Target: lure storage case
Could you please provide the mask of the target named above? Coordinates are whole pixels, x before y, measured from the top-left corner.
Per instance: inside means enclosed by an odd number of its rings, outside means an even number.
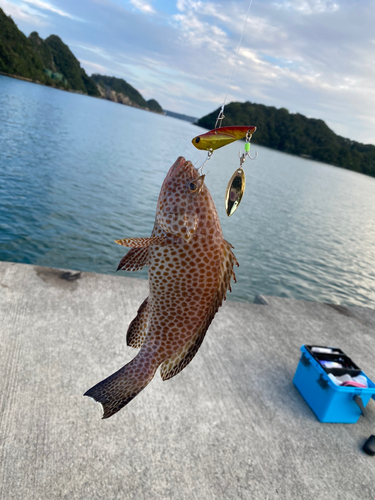
[[[340,349],[327,347],[303,345],[300,349],[302,353],[293,381],[294,384],[317,417],[319,421],[327,423],[356,423],[371,398],[375,398],[375,385],[347,355]],[[367,380],[368,388],[338,385],[327,375],[331,373],[334,377],[349,374],[352,378],[362,374]],[[321,361],[327,366],[322,367]],[[339,364],[340,368],[335,367]]]

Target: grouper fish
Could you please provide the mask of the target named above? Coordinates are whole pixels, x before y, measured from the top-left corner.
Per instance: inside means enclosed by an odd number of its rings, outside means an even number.
[[[137,355],[125,366],[87,391],[85,394],[103,405],[103,419],[112,416],[127,404],[149,384],[159,366],[162,380],[170,379],[186,367],[196,354],[215,315],[224,300],[232,278],[235,282],[234,265],[238,265],[230,244],[224,239],[218,215],[213,200],[205,183],[205,175],[200,175],[191,162],[180,156],[170,169],[163,183],[157,204],[155,222],[150,238],[130,238],[116,241],[122,245],[131,248],[120,262],[118,269],[132,271],[148,266],[149,295],[141,305],[136,316],[130,324],[127,333],[127,345],[140,349]]]

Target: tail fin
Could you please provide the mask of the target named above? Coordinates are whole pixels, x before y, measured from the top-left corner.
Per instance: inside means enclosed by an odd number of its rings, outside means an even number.
[[[103,405],[103,419],[110,417],[126,405],[145,388],[152,379],[158,366],[145,357],[141,350],[138,355],[126,365],[110,376],[97,384],[87,391],[84,395],[92,398]]]

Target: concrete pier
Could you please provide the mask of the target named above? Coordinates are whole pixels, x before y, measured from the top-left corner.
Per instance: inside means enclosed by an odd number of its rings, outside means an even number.
[[[257,304],[226,302],[214,320],[196,357],[186,369],[170,381],[163,382],[157,373],[150,385],[125,408],[108,420],[101,420],[101,406],[82,396],[87,389],[128,362],[137,352],[126,346],[125,333],[139,306],[147,295],[148,282],[126,277],[103,275],[0,262],[0,499],[5,500],[19,499],[113,500],[138,499],[152,500],[283,499],[375,500],[375,458],[364,454],[361,447],[370,434],[375,434],[375,401],[369,401],[367,418],[361,417],[357,424],[321,424],[292,384],[302,344],[335,345],[350,355],[371,379],[375,381],[375,310],[358,307],[345,307],[268,297],[260,298]]]

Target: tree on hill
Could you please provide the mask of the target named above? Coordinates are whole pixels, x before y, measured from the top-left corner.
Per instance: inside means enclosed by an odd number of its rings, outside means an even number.
[[[53,72],[57,72],[57,70],[53,58],[51,50],[49,47],[36,31],[35,31],[30,34],[28,38],[33,48],[34,52],[38,54],[41,59],[43,64],[43,68],[49,69]]]
[[[162,113],[163,111],[163,110],[159,104],[155,99],[151,99],[147,101],[147,106],[151,112],[152,111],[159,113]]]
[[[45,42],[39,35],[38,33],[34,31],[30,34],[28,38],[32,46],[35,53],[41,58],[43,65],[43,70],[45,74],[49,77],[55,86],[68,90],[71,89],[71,86],[62,73],[59,73],[56,67],[52,53],[50,48]]]
[[[34,52],[32,45],[28,39],[18,28],[9,15],[8,17],[0,7],[0,71],[13,75],[24,77],[44,83],[49,83],[49,78],[43,73],[43,63],[39,55]]]
[[[65,45],[57,35],[51,35],[44,41],[50,50],[53,58],[54,66],[59,73],[63,74],[69,83],[72,89],[95,96],[100,96],[99,92],[95,84],[81,67],[79,62],[66,44]]]
[[[74,89],[93,96],[100,96],[99,92],[95,83],[86,73],[67,45],[64,44],[58,36],[52,35],[45,40],[41,39],[37,32],[32,32],[28,38],[20,31],[12,19],[0,9],[0,71],[8,74],[22,77],[50,85],[55,85]]]

